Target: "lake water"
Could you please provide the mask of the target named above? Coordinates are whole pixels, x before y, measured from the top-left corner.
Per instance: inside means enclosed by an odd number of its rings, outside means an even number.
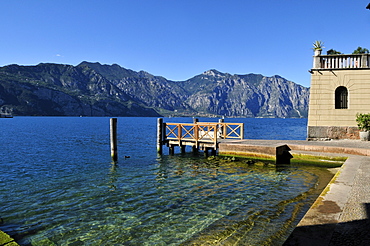
[[[211,161],[201,156],[195,158],[192,154],[168,156],[166,147],[162,156],[156,155],[156,118],[118,118],[118,145],[119,159],[117,163],[111,163],[109,141],[109,117],[16,117],[12,119],[0,119],[0,138],[2,142],[0,152],[0,216],[3,221],[0,225],[0,229],[11,235],[20,245],[218,245],[281,245],[318,194],[317,184],[320,176],[327,180],[330,176],[326,170],[320,168],[288,166],[278,169],[274,166],[248,165],[244,162]],[[289,139],[304,140],[306,136],[307,119],[225,119],[225,122],[236,122],[245,123],[245,138],[258,139]],[[192,122],[192,118],[165,118],[164,122]],[[218,121],[214,119],[198,118],[202,121]]]

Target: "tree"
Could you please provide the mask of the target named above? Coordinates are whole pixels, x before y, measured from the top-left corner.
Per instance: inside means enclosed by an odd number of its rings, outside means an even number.
[[[333,49],[331,49],[327,51],[327,55],[333,55],[342,54],[342,53]]]
[[[363,48],[359,46],[352,54],[368,54],[369,52],[370,51],[366,48]]]

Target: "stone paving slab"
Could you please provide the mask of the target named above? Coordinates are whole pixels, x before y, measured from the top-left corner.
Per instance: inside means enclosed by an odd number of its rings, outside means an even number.
[[[348,200],[339,219],[339,223],[337,224],[329,245],[370,245],[370,174],[370,160],[367,158],[363,158],[355,176],[351,192]]]
[[[297,226],[284,245],[337,245],[339,237],[345,235],[339,231],[344,230],[344,224],[347,228],[352,227],[350,223],[343,224],[343,222],[350,222],[367,217],[364,216],[362,205],[357,201],[351,204],[350,202],[359,189],[361,189],[362,184],[358,182],[360,169],[362,165],[370,165],[370,157],[355,156],[347,159],[347,160],[305,215]],[[348,233],[345,237],[347,242],[350,240]],[[351,205],[356,204],[356,209]]]

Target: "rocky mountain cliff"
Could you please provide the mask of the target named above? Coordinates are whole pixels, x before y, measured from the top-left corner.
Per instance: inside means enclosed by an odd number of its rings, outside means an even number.
[[[124,68],[118,65],[103,65],[96,63],[83,62],[77,66],[57,64],[41,64],[34,66],[26,66],[12,65],[0,67],[0,112],[7,112],[16,115],[106,116],[216,116],[239,117],[307,117],[308,109],[309,89],[287,80],[279,76],[267,77],[258,74],[234,75],[213,70],[207,71],[188,80],[179,82],[171,81],[159,76],[155,76],[143,71],[138,72]]]

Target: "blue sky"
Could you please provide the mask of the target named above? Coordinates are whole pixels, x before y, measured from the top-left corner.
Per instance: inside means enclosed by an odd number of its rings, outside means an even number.
[[[322,40],[327,50],[332,48],[346,54],[350,54],[359,46],[370,49],[370,10],[365,9],[370,0],[320,0],[260,0],[105,0],[0,0],[0,67],[11,64],[30,65],[49,62],[76,65],[83,61],[98,62],[105,64],[117,64],[136,71],[143,70],[175,81],[186,80],[207,70],[214,69],[233,74],[259,73],[266,76],[279,75],[287,79],[308,87],[310,82],[310,75],[308,71],[312,66],[312,43],[316,40]]]

